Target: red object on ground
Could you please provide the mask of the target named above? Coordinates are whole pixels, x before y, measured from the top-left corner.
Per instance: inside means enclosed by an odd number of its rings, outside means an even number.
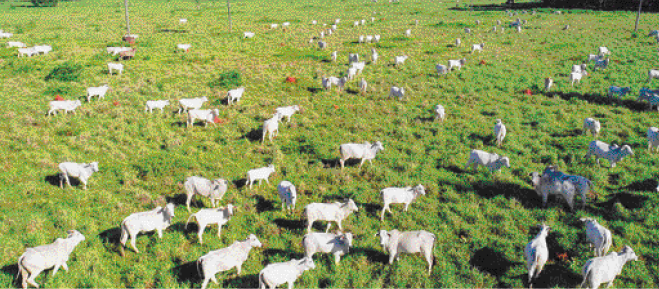
[[[189,52],[189,49],[186,49],[186,52]]]
[[[115,106],[119,106],[119,102],[118,101],[114,101],[113,104]]]
[[[481,65],[485,65],[486,64],[485,60],[481,60],[480,63]]]
[[[215,117],[214,119],[214,123],[219,124],[217,123],[222,123],[222,121],[219,117]]]
[[[60,95],[56,95],[55,100],[57,101],[61,101],[65,99],[61,96]]]
[[[333,105],[334,108],[337,109],[340,107],[337,105]]]
[[[291,83],[296,83],[296,78],[292,77],[287,77],[286,80],[286,82]]]
[[[281,48],[282,47],[285,46],[285,43],[280,43]]]
[[[532,95],[532,91],[530,89],[526,89],[524,92],[524,94],[528,95]]]

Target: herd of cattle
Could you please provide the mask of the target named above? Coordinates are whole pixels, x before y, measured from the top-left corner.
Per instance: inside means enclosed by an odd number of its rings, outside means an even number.
[[[326,203],[311,203],[304,207],[308,233],[302,239],[306,257],[268,265],[258,274],[259,286],[273,288],[286,282],[291,289],[294,282],[304,271],[315,268],[312,256],[318,252],[334,254],[336,264],[353,246],[353,234],[343,231],[342,221],[358,210],[354,200],[348,199],[342,202]],[[608,282],[610,286],[626,261],[638,259],[631,247],[625,246],[620,252],[607,254],[611,244],[611,232],[591,218],[583,218],[589,243],[594,246],[595,256],[582,267],[583,285],[593,288]],[[53,276],[60,267],[68,271],[67,262],[71,251],[86,238],[78,231],[70,230],[66,239],[58,238],[54,243],[27,249],[18,259],[19,273],[22,277],[23,289],[29,285],[39,287],[35,279],[42,271],[54,267]],[[210,180],[192,175],[184,183],[187,211],[193,196],[199,195],[210,199],[213,209],[202,209],[188,217],[186,225],[193,219],[197,220],[199,244],[203,244],[203,234],[206,226],[217,224],[220,238],[221,226],[228,223],[237,207],[231,204],[215,208],[229,188],[229,181],[222,179]],[[542,173],[530,173],[532,184],[546,207],[549,194],[564,198],[570,208],[574,210],[574,198],[579,195],[584,206],[593,183],[585,177],[566,174],[549,165]],[[216,273],[236,267],[238,275],[251,249],[262,245],[254,234],[242,241],[235,241],[231,246],[210,252],[197,260],[198,270],[203,276],[202,288],[206,288],[210,280],[217,284]],[[424,230],[414,231],[382,230],[378,233],[380,243],[389,254],[389,265],[403,253],[421,253],[427,262],[429,275],[432,269],[435,234]],[[122,221],[120,243],[124,247],[130,236],[130,245],[137,254],[136,239],[139,233],[153,231],[162,239],[162,231],[170,226],[174,217],[174,203],[148,211],[131,214]],[[529,287],[542,270],[548,258],[547,237],[550,228],[542,223],[539,234],[529,242],[524,251],[527,262]],[[424,186],[420,184],[415,186],[384,188],[380,193],[383,205],[380,217],[381,222],[392,204],[405,204],[404,211],[419,197],[426,194]],[[342,170],[346,160],[353,158],[361,160],[359,169],[367,159],[370,163],[384,147],[380,141],[342,144],[339,148],[339,160]],[[197,118],[214,125],[219,114],[217,109],[201,110],[208,97],[179,99],[178,114],[187,113],[187,126],[192,125]],[[99,171],[99,162],[85,163],[64,162],[59,164],[61,188],[65,182],[70,186],[70,177],[78,178],[85,189],[92,174]],[[595,156],[599,165],[599,158],[607,159],[612,167],[633,152],[629,145],[617,146],[595,140],[590,143],[586,157]],[[484,166],[493,172],[510,166],[510,158],[479,150],[472,150],[464,168]],[[328,90],[333,84],[341,89],[367,66],[365,61],[359,62],[359,55],[350,53],[348,58],[350,67],[344,77],[323,77],[322,86]],[[289,122],[292,115],[301,110],[297,104],[278,108],[272,118],[264,121],[262,141],[269,135],[270,141],[278,132],[278,124],[286,117]],[[291,182],[284,180],[278,186],[279,197],[287,210],[295,210],[297,199],[296,187]],[[247,171],[247,183],[251,189],[254,182],[264,180],[269,184],[268,177],[276,171],[273,165]],[[58,100],[50,102],[49,116],[60,110],[74,113],[81,101]],[[51,52],[51,47],[27,48],[21,42],[8,42],[8,47],[19,47],[19,56]],[[609,60],[602,57],[611,53],[606,47],[600,47],[600,55],[592,55],[587,58],[595,62],[595,70],[608,68]],[[322,50],[330,45],[324,40],[335,32],[340,20],[336,20],[329,30],[323,29],[318,37],[312,37],[310,41],[319,40],[318,45]],[[437,63],[436,70],[441,75],[465,65],[467,59],[448,60],[448,67]],[[497,119],[494,128],[494,139],[497,146],[502,146],[507,130],[501,119]],[[106,85],[87,88],[87,103],[95,96],[102,100],[110,88]],[[638,99],[648,101],[650,106],[659,104],[659,92],[643,88]],[[602,127],[598,120],[586,118],[582,129],[597,137]],[[579,82],[586,73],[587,64],[574,65],[570,78],[571,83]],[[659,146],[659,128],[650,127],[647,134],[649,149]],[[146,101],[145,111],[162,110],[171,103],[167,100]],[[228,105],[239,101],[245,90],[245,86],[227,91]],[[314,233],[311,229],[315,221],[329,221],[325,233]],[[390,97],[398,97],[401,101],[405,95],[405,88],[393,86],[390,90]],[[444,121],[447,114],[443,106],[438,104],[434,110],[436,119]],[[625,95],[630,88],[611,86],[608,95]],[[358,42],[380,42],[380,35],[361,35]],[[124,65],[119,63],[108,63],[108,72],[115,70],[122,74]],[[509,25],[519,32],[527,22],[519,19]],[[109,47],[107,52],[115,54],[133,50],[129,48]],[[395,66],[403,65],[409,56],[404,55],[393,58]],[[472,45],[471,53],[486,49],[485,42]],[[373,47],[370,64],[376,64],[379,54]],[[554,81],[548,77],[545,81],[545,90],[549,91]],[[331,225],[335,221],[339,229],[338,233],[329,233]],[[363,77],[359,85],[363,94],[366,90],[367,84]],[[180,43],[177,48],[188,51],[191,45]],[[659,71],[650,70],[649,79],[659,76]],[[354,26],[365,25],[366,20],[354,21]],[[244,38],[252,38],[256,33],[244,32]],[[493,32],[503,32],[505,28],[494,26]],[[337,51],[333,51],[330,56],[334,62],[337,58]],[[287,22],[281,25],[285,29],[291,25]],[[409,28],[403,35],[412,36]],[[279,25],[271,24],[270,29],[276,29]],[[455,45],[460,46],[461,40],[457,38]],[[187,23],[187,19],[180,19],[181,24]],[[518,13],[507,12],[510,17]]]

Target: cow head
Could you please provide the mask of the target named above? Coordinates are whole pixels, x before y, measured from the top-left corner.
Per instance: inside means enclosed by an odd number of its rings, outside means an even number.
[[[383,247],[387,247],[387,246],[389,242],[390,235],[389,234],[386,230],[381,230],[375,235],[380,237],[380,245]]]
[[[632,260],[633,261],[637,261],[638,259],[638,257],[630,246],[625,246],[619,253],[618,255],[625,255],[626,259],[626,261]]]
[[[254,234],[250,234],[247,239],[252,247],[262,247],[262,244],[257,238]]]

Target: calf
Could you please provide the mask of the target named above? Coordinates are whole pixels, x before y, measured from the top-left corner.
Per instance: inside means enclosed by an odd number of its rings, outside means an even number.
[[[594,155],[596,159],[598,165],[600,165],[599,159],[602,158],[609,160],[612,168],[615,167],[617,162],[619,162],[627,156],[629,155],[633,155],[633,151],[629,145],[624,145],[620,147],[616,145],[610,145],[606,143],[602,142],[598,140],[595,140],[590,143],[588,152],[585,156],[585,158],[589,158],[592,155]]]
[[[87,101],[90,102],[90,101],[93,96],[98,96],[98,100],[102,99],[110,88],[106,83],[105,85],[98,87],[91,87],[87,88]]]
[[[492,154],[481,150],[472,150],[469,159],[465,167],[466,170],[472,164],[475,171],[479,165],[487,167],[491,172],[498,171],[504,166],[510,168],[509,158],[507,157],[500,156],[496,153]]]
[[[192,109],[188,111],[186,126],[189,127],[194,124],[195,119],[200,119],[204,121],[204,125],[206,128],[208,123],[215,125],[214,119],[215,120],[218,116],[219,118],[219,109],[203,110],[196,109]]]
[[[296,188],[291,182],[287,181],[282,181],[278,186],[278,191],[280,199],[282,203],[282,208],[285,207],[289,210],[295,210],[295,206],[297,198]]]
[[[239,102],[245,90],[245,87],[239,87],[239,88],[231,90],[228,91],[227,96],[227,101],[230,106],[235,100],[236,103]]]
[[[145,107],[145,112],[148,111],[151,113],[153,109],[160,109],[161,111],[161,113],[163,113],[164,107],[170,104],[169,101],[170,100],[157,100],[155,101],[147,101]]]
[[[81,106],[81,102],[80,100],[70,101],[63,100],[61,101],[53,101],[49,102],[50,111],[49,109],[48,114],[49,115],[58,113],[57,112],[57,110],[63,110],[66,115],[69,111],[75,114],[75,109],[80,106]]]
[[[406,212],[410,204],[417,198],[422,195],[425,195],[425,188],[419,183],[416,187],[394,187],[386,188],[380,191],[380,195],[383,200],[384,205],[382,210],[380,218],[382,222],[384,218],[385,211],[388,211],[393,214],[390,209],[390,204],[395,203],[400,203],[405,204],[404,211]]]
[[[270,166],[251,170],[248,171],[246,177],[247,181],[245,182],[249,183],[250,188],[251,190],[253,182],[258,180],[258,185],[260,185],[261,181],[261,180],[265,180],[267,184],[269,184],[268,177],[275,172],[275,168],[273,164],[268,165]]]

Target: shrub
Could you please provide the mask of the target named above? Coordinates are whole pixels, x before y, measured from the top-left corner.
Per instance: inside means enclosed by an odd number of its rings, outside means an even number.
[[[242,86],[242,81],[240,73],[236,71],[229,71],[219,75],[219,77],[209,82],[208,85],[211,88],[215,88],[220,87],[230,89]]]
[[[36,7],[56,7],[58,3],[58,0],[31,0],[32,4]]]
[[[66,62],[54,68],[45,78],[46,81],[52,80],[67,81],[65,82],[77,81],[80,76],[82,69],[82,65]]]

